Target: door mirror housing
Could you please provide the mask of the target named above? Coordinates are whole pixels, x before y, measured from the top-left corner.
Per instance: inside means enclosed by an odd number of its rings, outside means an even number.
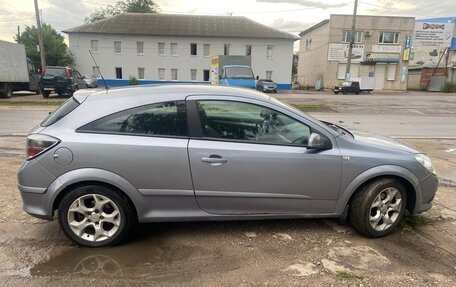
[[[256,79],[257,80],[259,80],[259,76],[257,74]]]
[[[331,144],[329,140],[324,136],[321,135],[317,133],[311,133],[311,134],[309,138],[307,148],[309,149],[322,150],[329,149],[331,148]]]

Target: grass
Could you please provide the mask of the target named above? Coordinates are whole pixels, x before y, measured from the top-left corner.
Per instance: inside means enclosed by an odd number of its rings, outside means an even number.
[[[317,104],[299,103],[290,104],[297,109],[304,111],[309,110],[329,110],[331,109],[328,105],[319,103]]]
[[[336,278],[339,280],[362,280],[364,277],[351,273],[347,272],[339,271],[336,274]]]
[[[0,101],[0,106],[12,106],[16,107],[23,106],[57,106],[61,105],[64,101],[58,100],[54,100],[56,101]]]
[[[412,230],[413,227],[423,226],[429,224],[431,221],[431,219],[427,217],[419,215],[416,215],[412,216],[404,216],[399,224],[399,228],[403,230],[408,231]]]

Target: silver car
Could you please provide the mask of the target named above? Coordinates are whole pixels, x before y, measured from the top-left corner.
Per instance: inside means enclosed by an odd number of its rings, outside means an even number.
[[[380,237],[392,232],[406,211],[412,214],[430,209],[437,187],[437,179],[431,162],[427,156],[410,146],[388,139],[350,131],[334,124],[319,121],[262,93],[246,89],[204,85],[170,85],[166,86],[147,86],[96,91],[81,90],[29,133],[27,141],[27,157],[18,174],[18,184],[26,212],[36,217],[51,220],[56,210],[61,227],[67,236],[78,244],[92,247],[109,246],[119,243],[137,222],[259,219],[279,218],[346,218],[357,231],[369,237]]]

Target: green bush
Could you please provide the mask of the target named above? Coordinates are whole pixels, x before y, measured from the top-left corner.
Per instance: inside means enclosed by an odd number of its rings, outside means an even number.
[[[456,91],[456,83],[446,82],[441,91],[447,93],[455,93]]]
[[[129,85],[138,85],[138,81],[136,77],[133,76],[129,76]]]

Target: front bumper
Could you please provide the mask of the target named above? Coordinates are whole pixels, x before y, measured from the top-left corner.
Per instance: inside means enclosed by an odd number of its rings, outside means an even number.
[[[270,92],[268,91],[272,92],[277,90],[277,87],[270,87],[264,86],[262,90],[264,92]]]
[[[420,196],[417,196],[417,201],[415,207],[414,214],[418,214],[424,212],[428,210],[432,207],[432,202],[435,196],[436,192],[438,188],[438,180],[436,175],[434,174],[429,174],[429,175],[420,181],[421,192]]]

